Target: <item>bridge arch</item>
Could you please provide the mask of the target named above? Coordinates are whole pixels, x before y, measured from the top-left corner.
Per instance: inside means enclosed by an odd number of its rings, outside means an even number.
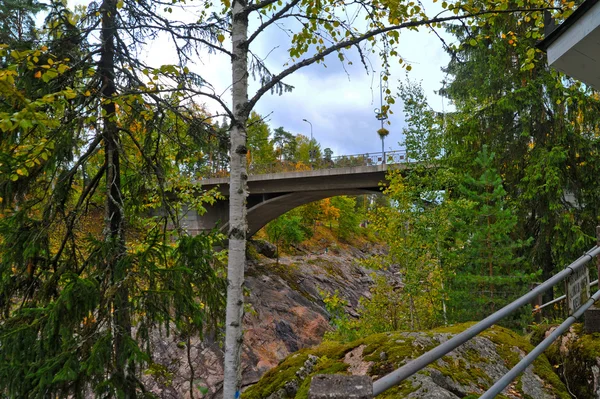
[[[251,175],[248,179],[247,218],[250,237],[270,221],[287,212],[301,205],[326,198],[343,195],[357,195],[378,193],[386,183],[386,174],[390,168],[401,170],[406,169],[407,164],[389,165],[388,164],[362,166],[257,175]],[[199,215],[192,211],[186,213],[184,224],[190,232],[208,230],[221,225],[220,230],[224,232],[228,231],[229,211],[229,178],[214,178],[199,181],[204,189],[216,189],[226,198],[206,207],[205,214]]]
[[[380,191],[376,191],[365,189],[336,189],[331,190],[325,190],[301,192],[284,194],[259,203],[249,208],[247,212],[248,228],[248,237],[252,236],[268,223],[273,220],[289,211],[300,206],[316,201],[332,197],[346,195],[360,195],[380,193]],[[224,232],[228,231],[229,223],[225,223],[220,230]]]

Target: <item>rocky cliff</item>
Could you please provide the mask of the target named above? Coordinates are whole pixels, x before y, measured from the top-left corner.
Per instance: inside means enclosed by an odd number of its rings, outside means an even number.
[[[352,315],[361,296],[369,297],[373,271],[362,267],[358,261],[384,249],[376,245],[365,243],[359,247],[327,243],[328,251],[299,246],[296,255],[273,260],[274,248],[265,242],[253,245],[250,249],[246,272],[246,303],[244,323],[243,382],[246,389],[242,397],[250,399],[305,398],[312,375],[324,373],[346,373],[368,375],[376,379],[442,342],[468,326],[462,325],[425,332],[399,332],[373,335],[348,344],[321,343],[323,335],[329,328],[328,315],[322,300],[322,291],[331,293],[335,291],[348,302],[347,312]],[[435,399],[476,398],[520,360],[532,347],[524,338],[508,330],[497,327],[485,332],[382,396],[390,398],[431,398]],[[219,398],[222,382],[222,348],[209,336],[203,341],[156,332],[152,340],[153,362],[146,371],[145,381],[150,392],[161,398]],[[546,358],[542,357],[504,392],[505,399],[528,398],[532,399],[570,398],[565,387]],[[395,273],[380,271],[390,280],[399,280]]]
[[[374,244],[364,243],[358,248],[349,245],[328,243],[321,247],[329,250],[300,247],[296,249],[296,255],[283,257],[278,261],[263,255],[274,256],[274,250],[266,243],[255,243],[250,249],[246,272],[246,301],[244,322],[243,381],[245,387],[256,383],[263,374],[277,365],[290,354],[304,348],[319,344],[329,327],[328,317],[320,291],[332,293],[337,289],[340,297],[348,301],[348,311],[351,315],[361,296],[369,296],[369,289],[373,282],[370,275],[373,271],[360,266],[358,260],[383,251],[382,247]],[[197,339],[188,340],[175,335],[155,332],[152,342],[154,356],[152,365],[146,371],[145,381],[150,391],[161,398],[219,398],[222,380],[222,348],[209,337],[202,342]],[[398,278],[392,272],[385,272],[390,279]]]

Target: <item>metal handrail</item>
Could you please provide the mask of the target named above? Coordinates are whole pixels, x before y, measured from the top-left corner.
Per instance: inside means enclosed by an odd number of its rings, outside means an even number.
[[[533,309],[531,312],[536,313],[540,311],[544,308],[551,305],[566,299],[566,295],[562,295],[562,296],[556,298]],[[590,288],[597,284],[598,284],[598,279],[593,281],[589,284]]]
[[[376,396],[393,387],[401,383],[402,381],[416,373],[431,363],[439,359],[510,314],[522,306],[527,304],[540,294],[548,290],[563,280],[582,267],[600,253],[600,246],[595,246],[563,270],[521,297],[459,334],[389,374],[374,382],[373,387],[373,395]]]
[[[480,399],[493,399],[521,373],[540,355],[579,318],[583,315],[585,311],[595,303],[600,297],[600,291],[597,291],[586,303],[581,306],[547,337],[526,356],[506,374],[481,396]]]

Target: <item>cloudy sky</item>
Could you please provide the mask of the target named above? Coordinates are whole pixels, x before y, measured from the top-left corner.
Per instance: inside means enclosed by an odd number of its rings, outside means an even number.
[[[373,55],[367,73],[355,51],[349,55],[353,65],[343,67],[335,54],[325,60],[325,65],[317,64],[301,69],[286,79],[285,83],[294,86],[294,91],[280,95],[267,93],[259,102],[255,110],[265,118],[273,129],[281,126],[295,134],[310,135],[310,125],[302,120],[311,121],[314,136],[323,148],[330,147],[336,155],[342,155],[381,152],[381,142],[376,132],[381,123],[375,118],[374,108],[379,107],[379,82],[380,60]],[[444,77],[440,69],[448,60],[440,41],[435,35],[424,29],[419,32],[403,31],[400,36],[400,44],[397,49],[401,57],[411,65],[412,69],[408,74],[399,67],[394,69],[389,86],[394,93],[398,81],[405,81],[407,77],[422,84],[431,106],[440,112],[444,106],[448,110],[448,103],[436,94]],[[265,62],[274,74],[279,72],[290,59],[287,54],[289,39],[283,30],[273,27],[266,30],[260,39],[253,45],[252,50],[261,57],[266,57]],[[224,56],[207,53],[190,68],[212,84],[218,93],[229,103],[231,78],[229,59]],[[153,65],[175,62],[173,46],[165,37],[150,43],[143,56]],[[398,100],[391,116],[390,134],[385,140],[386,151],[401,148],[403,121],[402,103]],[[175,10],[173,15],[184,20],[194,17],[189,11],[183,12]],[[217,111],[217,105],[207,101],[206,106],[210,109]],[[69,4],[87,4],[87,1],[73,0]],[[250,97],[258,85],[251,84]],[[223,45],[229,49],[231,44],[226,40]]]

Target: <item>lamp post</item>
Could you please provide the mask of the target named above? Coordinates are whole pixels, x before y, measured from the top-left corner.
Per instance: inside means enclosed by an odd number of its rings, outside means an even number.
[[[313,127],[311,122],[306,119],[304,119],[302,120],[310,125],[310,133],[309,152],[309,162],[311,163],[311,167],[312,169],[313,153],[312,145],[313,135]]]
[[[384,138],[389,134],[388,130],[384,128],[384,122],[387,118],[387,115],[383,111],[383,88],[382,86],[384,71],[381,71],[380,76],[380,108],[375,108],[374,111],[376,115],[376,119],[381,122],[381,127],[378,131],[378,135],[379,133],[382,143],[382,164],[386,163],[385,155],[384,142]]]

